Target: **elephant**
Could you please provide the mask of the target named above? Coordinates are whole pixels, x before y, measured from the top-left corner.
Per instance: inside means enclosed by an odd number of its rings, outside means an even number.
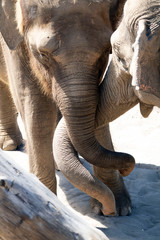
[[[102,146],[113,151],[114,149],[109,128],[109,123],[116,119],[123,114],[139,103],[141,113],[143,117],[148,117],[154,106],[160,107],[160,4],[159,0],[134,0],[127,0],[124,6],[123,15],[121,20],[117,28],[111,36],[112,54],[111,60],[103,81],[99,88],[99,100],[96,111],[95,126],[95,135]],[[56,163],[65,176],[73,185],[91,196],[91,205],[97,213],[107,215],[107,206],[109,212],[109,198],[106,193],[108,187],[113,192],[115,199],[117,213],[112,215],[127,215],[131,214],[132,203],[128,192],[126,188],[122,176],[126,173],[116,170],[97,166],[93,164],[93,174],[90,173],[82,164],[78,156],[77,151],[69,136],[64,118],[59,123],[56,129],[53,143],[55,148],[54,155]],[[100,185],[99,180],[101,183],[101,193],[95,187]],[[97,196],[93,199],[93,194],[96,190]],[[57,144],[61,147],[57,150]],[[68,150],[64,153],[63,148]],[[75,170],[72,166],[76,166]]]
[[[68,133],[73,144],[77,151],[85,158],[97,167],[103,167],[111,169],[117,169],[127,175],[134,167],[135,161],[133,157],[128,154],[111,151],[102,147],[95,137],[94,130],[95,117],[99,96],[99,86],[107,64],[111,47],[110,42],[110,37],[115,29],[123,8],[124,0],[46,0],[0,0],[0,64],[0,92],[0,145],[3,150],[11,150],[17,147],[21,142],[22,137],[16,121],[17,111],[21,114],[25,129],[27,141],[26,147],[29,158],[30,171],[34,174],[52,191],[56,194],[56,183],[55,168],[52,145],[54,132],[57,125],[57,112],[60,111],[65,121]],[[109,196],[114,200],[112,192],[108,189]],[[88,153],[92,158],[88,159]]]

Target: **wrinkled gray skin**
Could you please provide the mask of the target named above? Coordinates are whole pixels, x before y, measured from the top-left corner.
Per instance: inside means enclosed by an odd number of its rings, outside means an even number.
[[[57,105],[61,112],[65,120],[67,126],[67,130],[73,144],[78,152],[91,163],[99,167],[104,167],[110,169],[119,169],[123,175],[128,174],[134,167],[135,162],[133,157],[127,154],[119,153],[115,153],[106,149],[100,145],[95,136],[94,131],[95,117],[99,94],[98,86],[101,80],[107,63],[110,50],[110,39],[116,20],[115,16],[119,16],[121,4],[125,1],[91,0],[61,0],[57,1],[45,0],[2,0],[0,3],[0,28],[1,34],[0,41],[1,45],[0,52],[0,92],[0,145],[2,149],[9,150],[13,149],[19,145],[21,141],[21,135],[16,122],[16,116],[15,105],[23,120],[27,138],[27,150],[29,155],[30,169],[41,181],[56,194],[56,185],[55,170],[52,149],[52,142],[54,131],[56,125]],[[103,184],[95,178],[93,189],[88,187],[87,183],[82,181],[88,194],[95,198],[104,198],[101,189]],[[115,207],[113,193],[105,186],[109,199],[110,203],[104,202],[104,214],[115,214]],[[73,172],[77,165],[72,164]],[[80,174],[83,169],[79,169]]]
[[[141,114],[146,118],[150,113],[155,105],[156,106],[160,107],[160,4],[159,0],[156,1],[152,0],[143,1],[145,0],[128,0],[125,5],[122,21],[117,29],[113,34],[111,38],[112,50],[112,59],[104,80],[100,87],[100,97],[96,117],[96,135],[101,145],[113,151],[113,146],[110,135],[108,123],[114,120],[134,106],[139,103]],[[69,139],[67,133],[64,120],[62,119],[57,127],[54,139],[54,145],[58,144],[68,150],[65,153],[62,148],[54,152],[56,162],[58,166],[71,183],[86,193],[85,184],[82,187],[82,177],[87,182],[89,187],[92,188],[95,177],[105,184],[101,187],[104,194],[102,198],[91,199],[91,204],[97,213],[104,212],[104,206],[106,201],[105,197],[106,185],[111,189],[114,194],[117,208],[117,215],[128,215],[131,211],[131,201],[128,193],[126,189],[122,178],[118,171],[93,166],[94,176],[92,176],[83,166],[83,172],[79,173],[79,169],[81,164]],[[69,170],[73,164],[77,164],[77,169],[73,171]],[[68,147],[64,147],[65,143]]]

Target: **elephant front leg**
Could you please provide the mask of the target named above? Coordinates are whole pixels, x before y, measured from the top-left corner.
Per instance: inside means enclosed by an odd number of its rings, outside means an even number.
[[[56,194],[56,185],[55,168],[52,147],[53,136],[56,125],[57,114],[57,110],[54,102],[42,93],[38,86],[35,83],[35,86],[30,84],[25,90],[25,95],[21,100],[21,95],[19,95],[19,99],[17,99],[17,103],[19,101],[22,103],[19,109],[20,109],[21,114],[25,129],[26,137],[26,144],[27,152],[29,156],[29,164],[30,172],[37,176],[42,183],[47,186],[50,190]]]
[[[0,148],[7,151],[11,150],[15,150],[22,142],[22,136],[17,123],[17,112],[10,93],[8,86],[4,83],[0,81]]]
[[[93,166],[94,175],[101,181],[111,189],[115,197],[116,202],[117,214],[122,216],[129,215],[131,212],[131,200],[128,192],[125,186],[123,179],[118,170],[110,170]],[[102,145],[108,149],[113,150],[114,150],[110,133],[109,126],[107,125],[96,130],[96,136],[98,140]],[[101,209],[100,203],[94,199],[91,199],[91,204],[94,209],[98,212],[100,212],[100,207]]]

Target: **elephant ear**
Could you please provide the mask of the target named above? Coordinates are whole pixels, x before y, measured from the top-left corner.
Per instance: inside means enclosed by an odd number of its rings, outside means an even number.
[[[112,0],[110,4],[111,4],[110,7],[110,18],[112,27],[114,31],[115,31],[120,20],[122,16],[123,12],[124,5],[126,1],[127,0]]]
[[[6,43],[11,50],[16,49],[16,48],[19,44],[22,41],[23,37],[19,32],[17,28],[17,26],[15,14],[15,10],[16,0],[0,0],[0,31]]]

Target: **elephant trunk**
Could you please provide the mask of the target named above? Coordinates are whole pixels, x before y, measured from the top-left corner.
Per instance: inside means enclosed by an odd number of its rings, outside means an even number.
[[[73,145],[77,152],[90,163],[98,167],[113,169],[118,169],[124,175],[128,175],[133,169],[135,164],[135,160],[131,155],[123,153],[118,153],[110,151],[102,147],[97,140],[94,133],[95,125],[95,116],[98,100],[98,88],[97,77],[94,71],[89,71],[93,73],[88,76],[86,68],[83,63],[83,72],[78,70],[82,68],[80,66],[75,65],[72,69],[76,69],[76,72],[71,71],[70,78],[67,84],[58,83],[57,87],[60,92],[57,96],[57,102],[60,109],[64,117],[67,128],[67,131]]]
[[[102,205],[101,211],[102,211],[104,215],[111,216],[115,216],[116,214],[116,207],[115,200],[114,196],[112,192],[105,184],[100,181],[94,176],[84,167],[79,159],[75,150],[68,137],[68,132],[67,134],[64,118],[62,118],[59,123],[56,129],[54,136],[53,146],[54,150],[54,157],[59,170],[63,173],[66,178],[76,187],[90,196],[98,200]]]

